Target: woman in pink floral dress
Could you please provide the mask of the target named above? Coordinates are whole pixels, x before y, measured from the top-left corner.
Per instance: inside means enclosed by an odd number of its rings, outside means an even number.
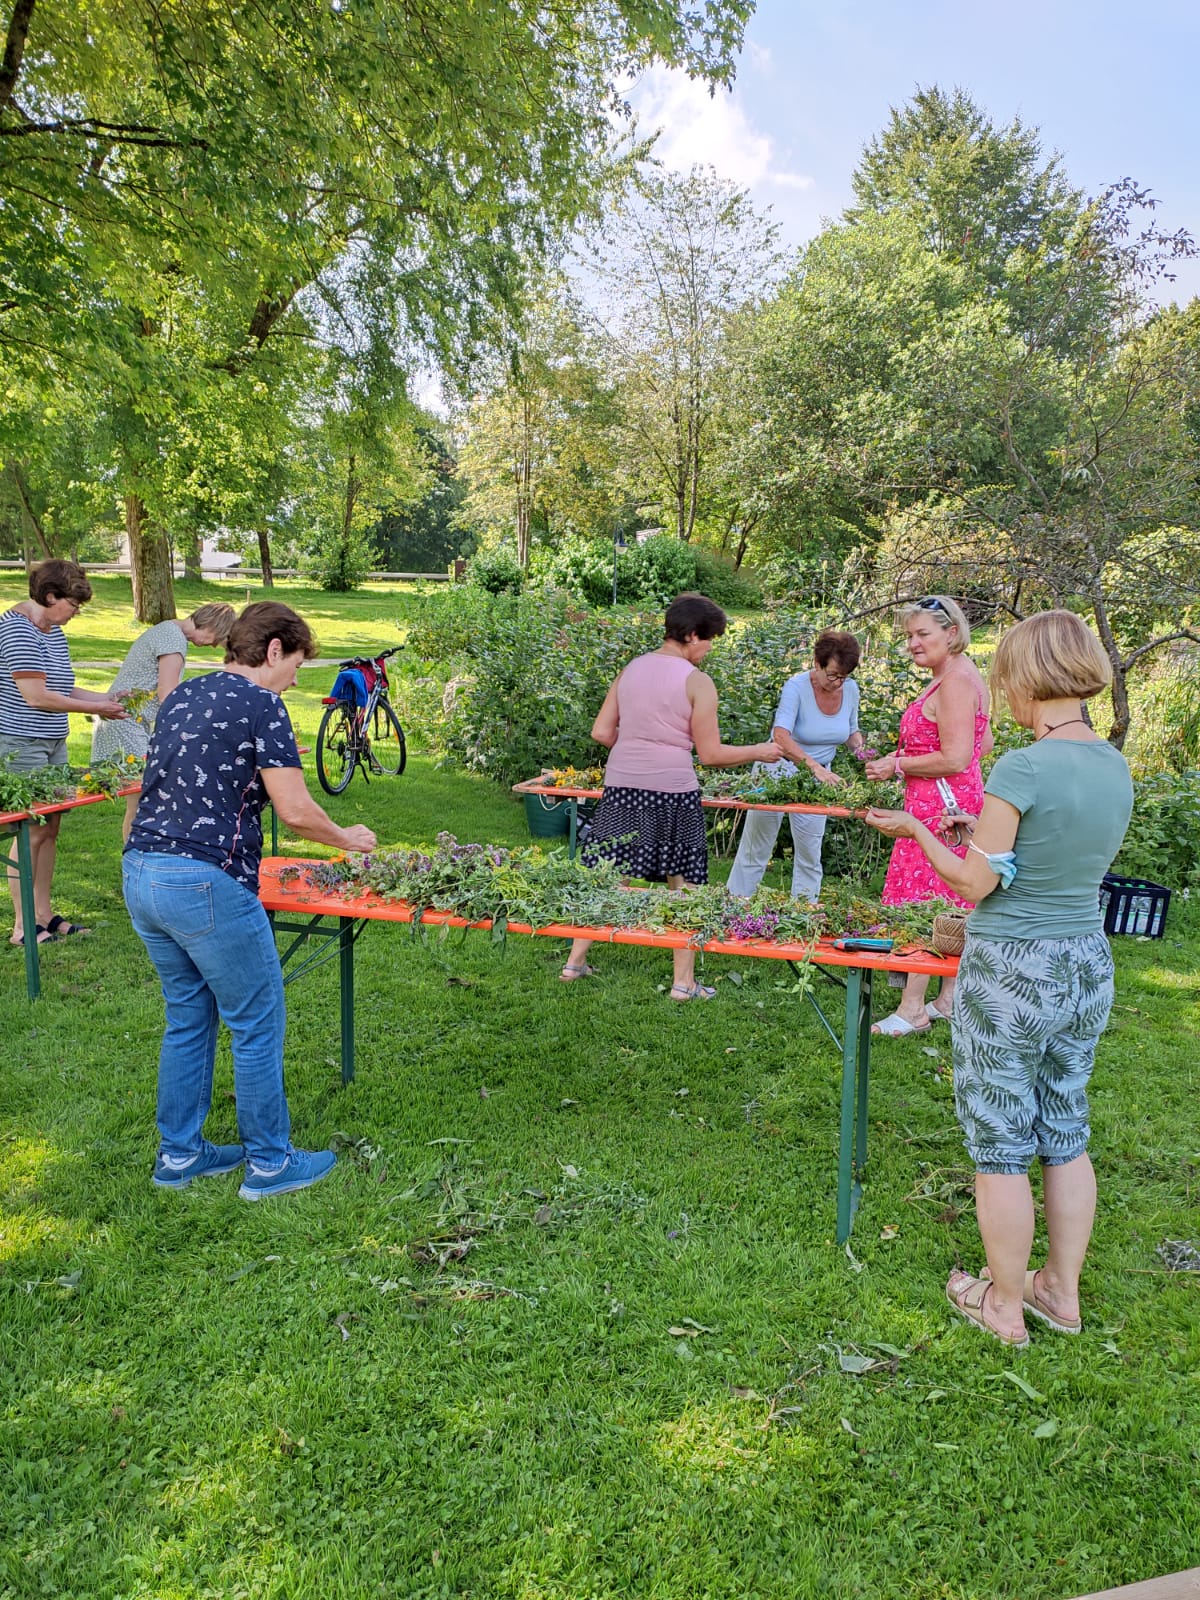
[[[946,808],[937,786],[938,778],[948,783],[960,811],[978,816],[984,803],[980,759],[992,748],[987,685],[966,652],[970,639],[969,625],[958,603],[946,596],[929,596],[902,610],[908,648],[915,663],[931,671],[933,682],[902,714],[898,752],[867,764],[866,775],[874,779],[904,778],[905,810],[935,830]],[[971,909],[933,870],[915,840],[896,839],[882,893],[883,904],[899,905],[942,898]],[[948,1020],[953,1000],[954,979],[946,979],[936,1000],[926,1003],[927,977],[913,973],[906,981],[898,1011],[874,1026],[873,1032],[894,1037],[928,1030],[935,1021]],[[954,852],[965,857],[965,844]]]

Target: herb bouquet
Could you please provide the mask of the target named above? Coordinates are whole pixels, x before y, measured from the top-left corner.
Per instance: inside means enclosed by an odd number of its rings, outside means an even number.
[[[119,790],[139,780],[144,764],[138,757],[129,756],[93,763],[87,767],[47,766],[31,772],[21,772],[13,769],[11,756],[0,759],[0,815],[27,812],[37,805],[53,805],[83,796],[104,795],[115,797]]]
[[[827,883],[817,904],[793,899],[781,891],[761,889],[749,900],[734,899],[721,884],[676,892],[661,886],[626,888],[616,867],[604,862],[590,869],[568,859],[565,852],[532,846],[517,850],[475,843],[461,844],[452,834],[442,833],[432,854],[413,849],[378,850],[368,855],[283,869],[281,883],[298,883],[326,894],[370,892],[411,905],[417,913],[433,910],[491,924],[500,935],[511,921],[539,928],[550,926],[635,929],[648,932],[687,931],[695,943],[765,939],[780,943],[810,943],[816,939],[861,936],[892,938],[900,946],[927,946],[933,915],[948,908],[940,902],[910,907],[885,907],[846,885]]]

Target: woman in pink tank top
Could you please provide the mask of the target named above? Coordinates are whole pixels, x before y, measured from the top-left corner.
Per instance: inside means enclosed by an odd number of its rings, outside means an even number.
[[[731,747],[720,742],[715,685],[698,667],[728,624],[723,610],[704,596],[690,593],[679,596],[666,611],[664,642],[659,649],[632,660],[612,683],[592,729],[592,738],[611,749],[602,794],[580,857],[586,865],[609,859],[631,876],[661,882],[676,890],[707,882],[707,851],[704,819],[692,756],[693,746],[703,765],[724,767],[780,759],[775,743]],[[674,950],[672,1000],[711,999],[716,990],[695,983],[695,949]],[[575,940],[561,975],[563,982],[595,974],[586,960],[591,940]]]

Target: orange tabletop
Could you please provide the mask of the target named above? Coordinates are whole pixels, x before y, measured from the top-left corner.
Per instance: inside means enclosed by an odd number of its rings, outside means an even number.
[[[112,799],[109,794],[95,794],[93,795],[80,795],[60,801],[37,804],[27,810],[0,814],[0,825],[18,823],[39,817],[63,812],[83,806]],[[117,790],[117,795],[122,797],[141,793],[140,781]]]
[[[269,912],[298,911],[308,915],[411,924],[417,912],[408,902],[389,900],[373,892],[331,893],[306,886],[300,877],[280,883],[280,879],[313,863],[274,856],[263,860],[260,873],[260,900]],[[958,957],[943,957],[919,948],[881,953],[839,951],[826,938],[802,944],[753,939],[704,942],[696,947],[708,953],[817,963],[823,966],[892,971],[951,977],[958,971]],[[587,938],[600,942],[656,948],[685,948],[694,938],[686,929],[659,933],[640,929],[551,924],[538,927],[511,921],[505,927],[511,933],[563,939]],[[491,920],[472,922],[451,913],[425,909],[420,919],[423,925],[490,930]]]
[[[738,811],[755,810],[782,813],[810,814],[844,818],[851,817],[863,818],[866,814],[865,809],[854,809],[842,806],[807,804],[797,802],[777,803],[721,797],[708,797],[701,795],[701,803],[705,808]],[[600,799],[603,790],[552,786],[533,779],[512,785],[513,793],[560,799]]]

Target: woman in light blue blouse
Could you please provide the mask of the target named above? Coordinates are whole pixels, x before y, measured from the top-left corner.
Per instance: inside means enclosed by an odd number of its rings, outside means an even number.
[[[802,764],[821,782],[835,786],[839,782],[829,766],[839,745],[845,744],[854,752],[864,745],[858,724],[859,690],[852,677],[860,658],[860,646],[852,633],[826,629],[814,643],[814,667],[787,680],[775,715],[771,736],[784,752],[785,760],[756,770],[765,777],[790,777]],[[746,813],[743,833],[727,885],[731,894],[746,898],[755,892],[771,859],[783,813],[752,810]],[[789,813],[794,853],[791,895],[814,901],[819,894],[822,880],[821,847],[827,819],[823,816]]]

